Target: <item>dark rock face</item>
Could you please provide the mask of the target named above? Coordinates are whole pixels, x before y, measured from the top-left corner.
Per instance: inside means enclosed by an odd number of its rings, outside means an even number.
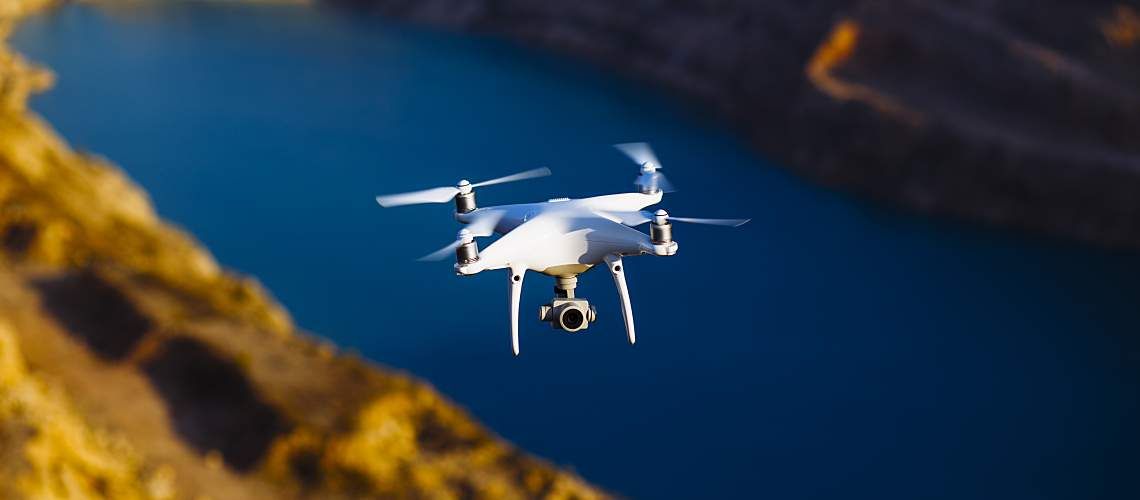
[[[799,171],[828,184],[932,213],[950,214],[1118,247],[1140,249],[1140,6],[1114,1],[883,0],[799,2],[783,0],[752,2],[742,0],[666,1],[660,0],[547,2],[539,0],[334,0],[329,3],[375,9],[392,16],[503,35],[593,60],[673,88],[707,105],[742,129],[759,147]]]
[[[202,451],[218,450],[227,465],[246,473],[259,463],[274,440],[288,430],[285,420],[274,408],[262,401],[240,368],[225,356],[214,352],[208,345],[189,337],[177,337],[166,342],[158,355],[145,363],[144,369],[169,407],[175,428],[191,445]]]
[[[127,357],[143,337],[152,327],[152,321],[144,314],[120,291],[93,271],[84,271],[50,279],[40,279],[34,284],[40,293],[44,308],[74,336],[85,343],[104,360],[119,361]]]

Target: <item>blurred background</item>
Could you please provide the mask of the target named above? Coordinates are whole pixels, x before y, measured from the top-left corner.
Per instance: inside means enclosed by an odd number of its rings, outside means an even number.
[[[99,479],[98,467],[74,466],[92,497],[1135,498],[1140,495],[1140,8],[1128,2],[681,1],[14,2],[8,14],[14,53],[51,71],[25,85],[24,66],[6,71],[8,192],[2,303],[32,373],[59,386],[83,424],[125,441],[138,457],[125,479]],[[645,140],[653,145],[676,188],[660,206],[683,216],[753,218],[742,228],[676,227],[676,257],[627,260],[639,342],[625,342],[617,295],[608,276],[586,273],[577,292],[599,307],[599,321],[583,334],[568,335],[529,318],[552,294],[546,278],[529,279],[522,300],[522,356],[509,354],[507,291],[500,274],[455,279],[450,264],[412,260],[453,240],[457,227],[448,204],[381,210],[374,196],[549,166],[555,176],[479,191],[480,206],[632,191],[637,169],[610,144]],[[428,384],[395,405],[394,369]],[[80,154],[26,131],[37,114]],[[155,220],[102,208],[140,195]],[[128,187],[87,190],[117,163]],[[159,217],[193,236],[173,243]]]

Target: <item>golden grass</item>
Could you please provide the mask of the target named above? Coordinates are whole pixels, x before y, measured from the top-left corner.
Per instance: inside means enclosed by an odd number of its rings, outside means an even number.
[[[45,122],[26,109],[27,96],[50,87],[53,76],[0,44],[0,417],[0,498],[167,498],[180,489],[188,495],[211,493],[225,498],[320,497],[334,496],[418,498],[600,498],[606,495],[576,477],[503,442],[426,384],[344,355],[304,335],[296,335],[288,313],[254,280],[223,269],[193,237],[158,218],[146,193],[106,159],[73,151]],[[172,338],[189,339],[210,354],[217,366],[236,366],[231,376],[273,411],[286,430],[272,438],[264,457],[250,470],[232,470],[218,450],[197,449],[171,425],[170,401],[154,389],[149,369]],[[94,355],[38,302],[34,280],[93,272],[153,323],[126,358],[110,362]],[[54,2],[41,0],[0,4],[0,36],[19,17]],[[38,341],[24,355],[43,371],[38,375],[26,367],[17,339]],[[88,423],[93,414],[106,430]]]
[[[60,388],[47,383],[28,370],[21,356],[19,345],[9,325],[0,322],[0,444],[4,481],[0,488],[0,497],[55,498],[115,498],[124,499],[169,498],[174,494],[169,470],[153,471],[145,469],[139,456],[122,437],[94,428],[79,416]]]

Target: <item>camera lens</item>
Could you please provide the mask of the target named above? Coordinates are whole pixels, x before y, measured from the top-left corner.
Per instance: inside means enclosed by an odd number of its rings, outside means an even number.
[[[577,308],[570,307],[565,309],[561,316],[561,322],[564,328],[568,330],[577,330],[583,325],[585,318],[581,310]]]

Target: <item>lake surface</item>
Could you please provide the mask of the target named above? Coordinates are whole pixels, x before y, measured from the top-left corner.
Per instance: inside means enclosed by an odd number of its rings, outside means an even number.
[[[151,193],[159,212],[199,237],[225,265],[260,277],[303,326],[373,360],[422,376],[511,442],[573,469],[605,488],[636,498],[1140,498],[1140,258],[893,213],[811,185],[788,174],[719,126],[656,91],[593,68],[498,41],[404,26],[376,18],[319,8],[204,4],[108,10],[75,5],[23,23],[13,39],[19,50],[57,71],[58,85],[32,103],[74,146],[110,157]],[[627,345],[612,279],[598,270],[581,276],[579,292],[599,308],[599,321],[584,334],[564,335],[530,318],[551,296],[553,280],[533,274],[526,280],[520,358],[510,356],[505,279],[498,271],[460,280],[447,262],[417,263],[413,259],[454,240],[450,204],[380,209],[372,196],[486,178],[546,165],[554,177],[479,190],[480,205],[630,191],[637,169],[608,144],[641,140],[652,142],[678,190],[662,204],[675,215],[754,218],[739,230],[677,224],[678,256],[626,259],[639,343]]]

